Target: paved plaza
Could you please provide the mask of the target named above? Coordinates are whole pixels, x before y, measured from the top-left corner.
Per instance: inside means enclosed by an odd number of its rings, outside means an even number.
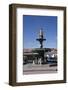
[[[41,63],[41,65],[33,64],[25,64],[27,65],[23,65],[23,73],[24,75],[35,74],[44,74],[53,73],[57,73],[57,66],[53,66],[55,65],[51,66],[51,64],[46,64],[42,65]]]

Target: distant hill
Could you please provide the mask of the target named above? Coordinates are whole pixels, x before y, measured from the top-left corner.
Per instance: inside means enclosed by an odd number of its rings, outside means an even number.
[[[40,50],[40,48],[24,48],[23,50],[25,54],[26,52],[29,53],[35,50]],[[55,48],[41,48],[46,52],[52,52],[50,51],[55,52],[53,51],[57,52],[57,49]]]

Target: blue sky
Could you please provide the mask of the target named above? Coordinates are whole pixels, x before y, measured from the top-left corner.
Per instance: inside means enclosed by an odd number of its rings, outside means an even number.
[[[35,40],[38,38],[38,35],[40,28],[43,28],[44,36],[45,39],[46,37],[46,41],[43,42],[43,47],[46,48],[56,48],[57,46],[57,16],[38,16],[24,15],[23,18],[23,28],[24,32],[23,30],[24,39],[23,44],[24,42],[24,48],[39,48],[40,46],[38,41]]]

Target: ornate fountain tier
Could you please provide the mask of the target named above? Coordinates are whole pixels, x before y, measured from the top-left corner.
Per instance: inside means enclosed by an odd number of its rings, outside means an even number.
[[[44,38],[43,33],[43,29],[41,27],[39,34],[39,38],[35,39],[38,41],[39,41],[40,45],[40,48],[43,48],[43,41],[47,40],[45,39]]]
[[[41,27],[39,34],[39,38],[35,39],[38,41],[39,41],[40,45],[40,48],[36,48],[35,52],[36,51],[39,55],[39,59],[40,58],[42,64],[44,64],[46,60],[44,58],[45,49],[43,47],[43,41],[47,40],[45,39],[43,33],[43,29]]]

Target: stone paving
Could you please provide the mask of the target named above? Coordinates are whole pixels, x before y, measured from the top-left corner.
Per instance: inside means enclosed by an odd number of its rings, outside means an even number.
[[[27,65],[23,65],[23,73],[24,75],[33,74],[42,74],[53,73],[57,73],[57,66],[50,66],[50,64],[45,64],[43,65],[39,64],[41,65],[33,64],[25,64]]]

